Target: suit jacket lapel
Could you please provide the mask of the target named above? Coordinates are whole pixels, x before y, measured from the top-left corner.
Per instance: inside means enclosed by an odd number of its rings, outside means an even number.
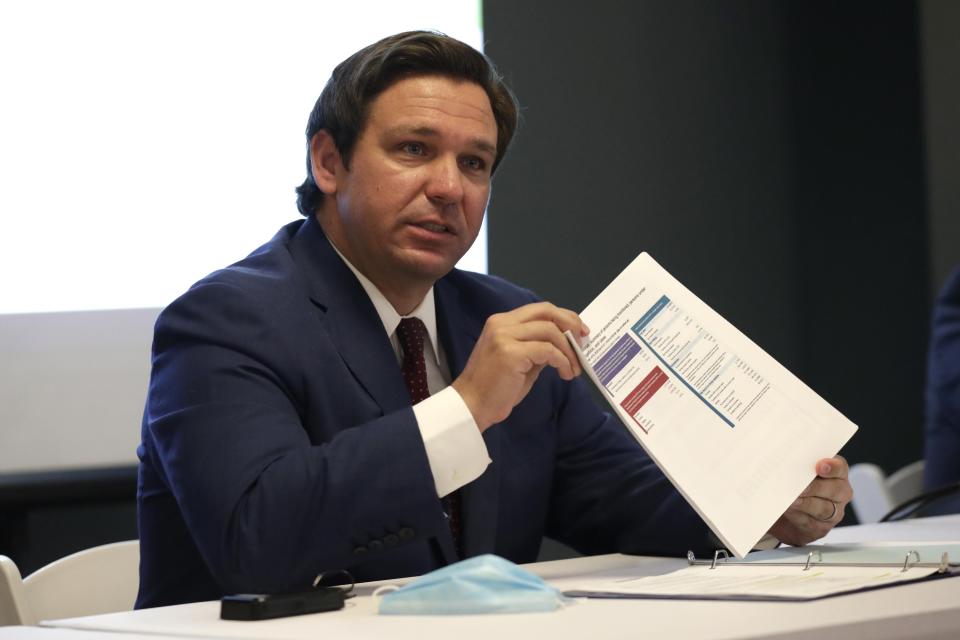
[[[372,303],[360,284],[329,243],[315,219],[307,218],[290,241],[290,251],[305,277],[310,298],[324,314],[324,323],[342,358],[354,376],[386,414],[410,405],[410,398],[387,335]],[[495,547],[499,485],[499,469],[496,463],[500,442],[498,429],[489,429],[483,435],[490,457],[494,461],[478,479],[461,489],[461,511],[464,532],[463,549],[467,557],[493,551]],[[457,288],[447,276],[436,283],[435,290],[439,339],[443,344],[452,378],[459,377],[481,332],[485,316],[465,306]],[[440,551],[448,563],[457,560],[452,538],[449,534],[438,540]]]
[[[324,324],[341,357],[357,380],[381,408],[384,414],[409,406],[410,398],[398,366],[395,354],[373,304],[354,275],[332,248],[315,219],[311,217],[305,220],[290,242],[291,253],[306,278],[311,299],[324,313]]]
[[[500,443],[499,428],[487,429],[483,436],[492,462],[481,476],[461,489],[461,513],[463,524],[463,547],[465,558],[495,551],[500,476],[497,462]],[[465,306],[468,302],[461,299],[460,292],[450,281],[456,275],[443,278],[435,286],[439,338],[444,345],[452,378],[456,379],[462,371],[480,335],[486,315]]]

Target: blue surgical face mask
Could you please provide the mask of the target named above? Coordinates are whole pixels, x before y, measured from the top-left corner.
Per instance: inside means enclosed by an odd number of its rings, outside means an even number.
[[[465,560],[429,573],[398,589],[380,597],[379,614],[439,615],[552,611],[562,606],[566,600],[560,592],[537,576],[496,555],[487,554]],[[381,587],[374,595],[378,595],[391,587]]]

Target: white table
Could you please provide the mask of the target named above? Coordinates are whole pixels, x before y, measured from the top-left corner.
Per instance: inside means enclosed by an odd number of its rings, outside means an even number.
[[[960,514],[935,517],[911,519],[897,522],[881,523],[835,528],[819,543],[918,542],[934,541],[939,542],[960,541]]]
[[[183,640],[182,636],[177,637],[157,635],[131,634],[110,631],[82,630],[63,628],[28,626],[1,626],[0,631],[0,640],[161,640],[177,638]]]
[[[473,616],[377,616],[371,585],[363,585],[342,611],[257,622],[220,621],[218,601],[45,622],[48,627],[90,632],[117,632],[182,637],[307,639],[330,638],[412,640],[438,638],[462,640],[488,640],[510,638],[590,639],[658,637],[707,639],[816,637],[820,640],[832,638],[925,638],[960,637],[960,578],[950,578],[806,602],[766,602],[579,599],[569,607],[550,613]],[[685,560],[632,557],[617,554],[533,564],[527,567],[561,589],[571,588],[587,578],[651,575],[684,567]],[[960,540],[960,515],[892,525],[871,525],[839,529],[826,539],[830,542],[887,540],[891,541]],[[85,633],[75,639],[85,640]]]

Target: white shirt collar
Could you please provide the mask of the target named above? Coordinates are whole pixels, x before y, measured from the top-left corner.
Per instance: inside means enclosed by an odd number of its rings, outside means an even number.
[[[376,286],[349,261],[330,240],[332,247],[357,278],[373,304],[388,336],[393,336],[401,320],[406,317],[417,317],[423,322],[427,330],[429,339],[433,349],[433,355],[439,367],[440,364],[440,353],[438,344],[434,289],[432,285],[418,306],[408,316],[401,316]]]

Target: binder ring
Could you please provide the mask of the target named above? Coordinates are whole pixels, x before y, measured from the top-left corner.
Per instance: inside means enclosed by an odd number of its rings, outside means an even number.
[[[727,551],[723,549],[715,551],[712,562],[710,568],[711,570],[716,568],[719,559],[722,557],[724,561],[729,560],[729,555]]]
[[[906,554],[901,572],[906,572],[912,565],[920,562],[920,557],[919,553],[915,550],[911,550]],[[911,558],[915,556],[915,560],[911,563]]]
[[[809,570],[814,557],[816,556],[816,562],[822,562],[822,552],[819,550],[814,550],[807,554],[806,560],[803,568],[803,572]]]

